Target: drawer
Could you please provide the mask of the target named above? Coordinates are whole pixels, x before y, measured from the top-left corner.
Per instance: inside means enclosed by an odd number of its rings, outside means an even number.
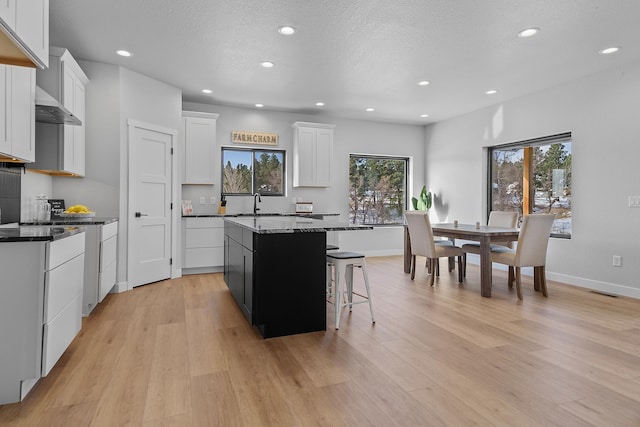
[[[74,299],[55,317],[50,321],[44,324],[43,335],[42,376],[46,376],[56,363],[80,330],[82,323],[82,296],[80,295]]]
[[[72,300],[78,296],[82,299],[82,294],[84,279],[84,253],[49,271],[45,272],[44,320],[45,323],[51,320]]]
[[[102,226],[102,233],[101,240],[103,241],[115,236],[117,236],[118,228],[118,223],[117,221]]]
[[[212,267],[224,266],[224,247],[217,247],[215,248],[195,248],[186,250],[184,265],[185,268]]]
[[[193,229],[200,228],[224,228],[224,222],[222,218],[218,217],[201,217],[197,218],[186,218],[186,229],[195,228]]]
[[[186,239],[185,246],[187,249],[192,248],[215,247],[224,246],[224,228],[204,228],[202,229],[186,229]]]
[[[100,243],[100,247],[99,270],[101,272],[107,267],[116,262],[116,258],[117,250],[117,236],[112,236],[112,237]]]
[[[72,236],[53,241],[48,243],[48,250],[46,270],[50,270],[84,252],[85,250],[85,231]]]
[[[104,298],[111,290],[114,286],[116,282],[116,265],[118,265],[114,262],[107,266],[106,266],[99,276],[98,302],[102,302]]]

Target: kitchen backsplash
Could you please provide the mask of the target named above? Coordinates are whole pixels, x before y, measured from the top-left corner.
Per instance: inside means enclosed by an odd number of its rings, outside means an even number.
[[[21,193],[21,185],[22,165],[0,162],[0,223],[20,222]]]

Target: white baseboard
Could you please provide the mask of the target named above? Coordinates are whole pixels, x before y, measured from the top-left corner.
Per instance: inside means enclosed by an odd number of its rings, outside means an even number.
[[[119,293],[124,292],[130,290],[129,285],[128,287],[128,282],[120,282],[116,283],[110,292],[111,293]]]
[[[569,284],[607,294],[630,297],[633,298],[640,299],[640,289],[624,285],[592,280],[590,279],[566,275],[558,273],[548,272],[547,270],[546,277],[550,280],[557,281],[563,283]]]
[[[217,267],[210,267],[188,268],[183,268],[182,270],[182,275],[200,274],[219,273],[224,271],[224,266],[219,266]]]

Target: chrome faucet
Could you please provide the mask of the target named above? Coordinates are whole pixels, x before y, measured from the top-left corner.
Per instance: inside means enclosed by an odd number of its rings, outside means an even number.
[[[254,204],[253,211],[254,215],[261,209],[257,207],[257,203],[260,202],[261,202],[261,198],[260,193],[256,192],[254,195]]]

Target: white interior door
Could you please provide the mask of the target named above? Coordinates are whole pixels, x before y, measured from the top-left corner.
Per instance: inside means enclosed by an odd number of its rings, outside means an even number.
[[[171,274],[171,251],[172,223],[171,219],[172,185],[172,147],[177,135],[175,131],[135,122],[129,121],[129,191],[128,214],[129,224],[128,241],[128,254],[129,264],[128,275],[130,283],[133,287],[169,278]]]

